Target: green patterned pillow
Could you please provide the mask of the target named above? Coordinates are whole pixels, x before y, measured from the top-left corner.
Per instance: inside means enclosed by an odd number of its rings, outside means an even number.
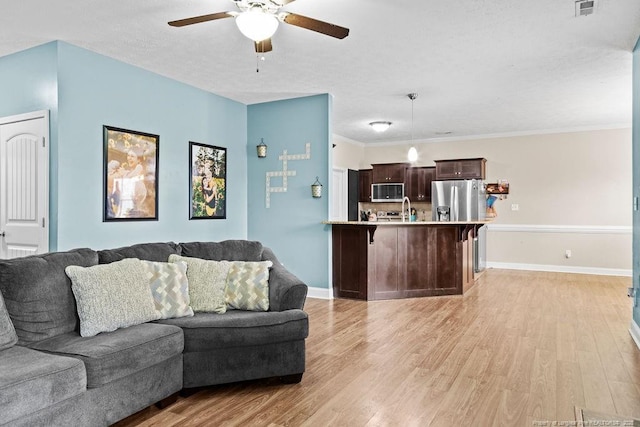
[[[80,322],[80,336],[85,337],[94,336],[102,332],[106,332],[159,319],[160,315],[156,312],[151,292],[144,269],[139,259],[130,258],[115,262],[88,267],[74,266],[67,266],[64,270],[72,282],[72,290],[77,303],[77,309]]]
[[[183,256],[173,254],[169,256],[169,262],[173,263],[181,261],[187,263],[187,275],[189,286],[189,294],[191,306],[194,312],[214,312],[220,314],[226,313],[227,308],[225,297],[225,285],[231,262],[227,261],[215,261]]]
[[[252,311],[268,311],[269,307],[269,268],[273,265],[271,261],[253,262],[234,261],[232,264],[227,277],[225,296],[228,308]]]
[[[147,261],[141,261],[146,273],[149,283],[154,301],[156,311],[161,315],[160,319],[165,319],[191,316],[195,315],[190,305],[189,290],[189,284],[187,278],[187,264],[181,261],[174,263]]]

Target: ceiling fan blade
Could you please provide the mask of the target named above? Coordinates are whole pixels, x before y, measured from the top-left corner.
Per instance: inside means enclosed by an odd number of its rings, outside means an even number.
[[[254,42],[255,46],[255,49],[256,53],[264,53],[272,51],[272,43],[270,38],[266,39],[259,42]]]
[[[349,29],[311,18],[293,13],[285,12],[284,14],[283,21],[289,24],[314,31],[320,33],[340,39],[347,37],[349,33]]]
[[[219,12],[221,13],[216,13],[189,18],[168,22],[169,26],[180,27],[209,21],[231,17],[235,16],[235,14],[230,12]]]

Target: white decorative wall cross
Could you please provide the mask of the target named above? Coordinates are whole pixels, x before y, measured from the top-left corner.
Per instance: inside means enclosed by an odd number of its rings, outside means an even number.
[[[265,204],[266,208],[270,208],[270,193],[278,193],[287,192],[288,176],[296,176],[296,170],[288,170],[288,160],[307,160],[311,158],[311,143],[305,143],[305,154],[298,154],[288,155],[286,148],[279,157],[282,162],[282,170],[266,172],[266,195]],[[282,177],[282,185],[279,187],[271,187],[271,177]]]

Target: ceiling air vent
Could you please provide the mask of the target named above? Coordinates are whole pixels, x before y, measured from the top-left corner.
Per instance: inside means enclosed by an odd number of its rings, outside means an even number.
[[[575,2],[575,11],[576,17],[585,16],[593,14],[595,6],[595,0],[579,0]]]

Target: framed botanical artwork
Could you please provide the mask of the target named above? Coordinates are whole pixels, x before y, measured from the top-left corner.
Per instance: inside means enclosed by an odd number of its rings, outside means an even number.
[[[158,220],[158,172],[159,136],[141,132],[112,127],[103,125],[104,163],[103,221],[135,221]]]
[[[190,219],[226,219],[226,188],[227,184],[226,175],[226,148],[208,145],[195,142],[189,142],[189,163]]]

